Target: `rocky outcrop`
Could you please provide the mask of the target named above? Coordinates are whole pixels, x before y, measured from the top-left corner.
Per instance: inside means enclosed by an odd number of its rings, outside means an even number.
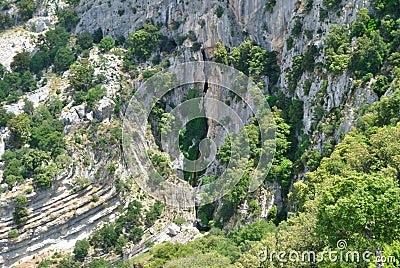
[[[129,32],[138,28],[150,19],[156,24],[162,24],[164,33],[173,36],[186,34],[190,31],[194,31],[198,39],[206,48],[214,46],[220,40],[230,47],[238,45],[249,36],[260,44],[268,48],[279,49],[283,44],[283,35],[297,1],[289,0],[278,1],[272,12],[268,13],[264,8],[265,0],[238,0],[223,2],[217,0],[203,1],[161,0],[135,0],[103,2],[99,0],[89,0],[76,9],[80,13],[81,21],[76,30],[78,32],[85,30],[92,32],[99,28],[103,29],[104,35],[111,35],[115,37],[122,35],[126,36]],[[225,10],[219,19],[215,13],[219,5]]]
[[[115,105],[116,107],[115,102],[110,99],[106,97],[103,97],[99,102],[97,107],[94,111],[94,118],[101,122],[108,120],[107,121],[111,120],[112,116],[114,113]]]

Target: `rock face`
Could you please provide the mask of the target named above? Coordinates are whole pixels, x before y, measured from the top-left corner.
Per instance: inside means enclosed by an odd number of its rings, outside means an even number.
[[[272,9],[266,10],[264,0],[234,0],[223,2],[217,0],[203,1],[157,0],[135,0],[103,2],[96,0],[91,0],[76,8],[82,20],[76,30],[78,32],[85,30],[92,32],[101,27],[104,35],[121,36],[135,30],[149,20],[160,26],[163,33],[171,38],[184,35],[191,31],[196,34],[197,42],[201,43],[204,53],[190,51],[190,41],[185,41],[182,46],[177,46],[180,56],[169,59],[172,64],[193,60],[209,60],[217,42],[222,42],[229,49],[250,38],[266,49],[279,51],[280,55],[281,74],[277,87],[288,97],[302,101],[304,113],[302,116],[303,132],[311,137],[317,149],[322,150],[323,144],[330,140],[329,135],[316,131],[316,125],[320,122],[327,122],[325,117],[317,118],[317,109],[322,110],[327,115],[335,109],[340,109],[340,123],[334,134],[336,141],[340,140],[341,133],[347,133],[355,122],[357,108],[365,104],[371,104],[377,100],[376,94],[369,88],[355,89],[348,73],[335,76],[329,75],[324,68],[321,73],[304,72],[299,80],[294,90],[290,90],[286,77],[295,57],[304,54],[312,44],[320,48],[320,54],[316,61],[323,62],[325,57],[323,42],[326,35],[333,24],[349,24],[355,20],[358,10],[363,7],[369,8],[368,2],[361,0],[352,1],[342,0],[342,10],[330,11],[327,19],[321,17],[321,8],[325,8],[321,0],[314,0],[310,11],[304,10],[304,1],[278,0]],[[210,86],[207,96],[230,101],[229,94],[215,86]],[[218,137],[217,145],[222,144],[225,136],[217,133],[223,133],[218,127],[209,123],[207,137]],[[166,98],[167,106],[176,106],[184,99],[182,92],[177,91]],[[243,121],[247,120],[250,112],[231,100],[230,105],[240,116]],[[266,209],[263,213],[267,215],[267,211],[272,205],[271,200],[278,208],[282,207],[282,197],[276,194],[268,201],[264,201]],[[302,24],[302,33],[297,37],[292,36],[292,30],[297,21]],[[312,81],[309,93],[305,94],[304,85],[306,80]],[[217,164],[208,169],[208,173],[221,172]],[[286,41],[289,37],[294,39],[294,48],[288,48]],[[223,13],[216,15],[219,7],[223,8]],[[318,99],[323,89],[323,100]],[[311,33],[306,37],[305,30]],[[280,190],[274,185],[275,190]]]
[[[219,40],[230,47],[238,45],[249,36],[260,44],[268,48],[279,49],[283,44],[283,33],[294,9],[296,1],[290,0],[277,1],[272,13],[267,14],[264,8],[265,0],[237,0],[221,2],[217,0],[203,1],[161,0],[135,0],[103,2],[98,0],[89,0],[77,8],[81,18],[81,22],[75,31],[79,32],[85,30],[92,32],[101,27],[105,35],[119,36],[124,35],[144,24],[146,20],[151,19],[155,24],[160,23],[164,26],[162,30],[170,35],[187,34],[190,30],[195,32],[198,38],[198,42],[203,43],[205,47],[213,47]],[[220,18],[215,14],[219,5],[225,10]]]
[[[63,110],[61,113],[60,120],[62,120],[64,121],[66,125],[73,125],[83,123],[85,114],[84,105],[78,105],[80,106],[71,107],[71,108],[67,110]]]
[[[114,112],[115,106],[116,106],[114,102],[110,99],[106,97],[103,97],[99,102],[98,106],[97,107],[94,111],[94,118],[100,121],[101,122],[106,120],[110,120]]]

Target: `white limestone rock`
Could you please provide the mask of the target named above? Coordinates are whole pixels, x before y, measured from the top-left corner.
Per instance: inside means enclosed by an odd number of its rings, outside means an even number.
[[[96,108],[93,112],[93,117],[99,121],[103,122],[103,121],[111,119],[116,105],[114,101],[107,97],[103,97],[99,102],[97,107]]]

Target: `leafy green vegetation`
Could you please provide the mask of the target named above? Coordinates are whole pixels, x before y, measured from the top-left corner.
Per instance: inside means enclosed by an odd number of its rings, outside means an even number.
[[[115,44],[115,40],[110,36],[106,36],[100,41],[99,46],[99,47],[102,52],[107,52],[114,48]]]
[[[58,169],[51,163],[59,156],[65,153],[65,144],[63,130],[64,124],[54,117],[45,106],[40,106],[29,116],[23,112],[7,122],[7,125],[11,132],[10,143],[13,148],[6,150],[1,160],[5,163],[3,182],[7,183],[11,190],[17,183],[20,183],[29,178],[33,178],[36,186],[42,188],[49,188],[51,185],[51,181]],[[29,143],[30,147],[24,147],[24,145]]]
[[[398,35],[394,21],[390,16],[382,19],[375,19],[365,8],[361,8],[357,14],[357,20],[351,23],[349,28],[343,26],[333,25],[325,40],[327,60],[327,67],[331,73],[337,75],[348,69],[352,73],[354,74],[355,78],[360,79],[371,74],[374,76],[378,74],[386,61],[390,57],[390,53],[396,50],[394,47],[398,47],[397,35]],[[350,40],[354,37],[358,38],[354,44],[354,50],[351,49]]]
[[[216,14],[217,18],[221,18],[224,13],[224,9],[219,5],[218,5],[215,11],[215,16]]]
[[[25,21],[31,18],[32,18],[33,14],[36,9],[36,5],[37,5],[34,1],[30,0],[21,0],[17,2],[18,12],[19,15],[23,21]]]
[[[103,227],[92,234],[89,240],[91,246],[96,248],[101,249],[106,252],[110,252],[114,250],[119,254],[123,253],[122,252],[122,248],[128,241],[132,241],[134,243],[138,243],[141,239],[143,234],[143,230],[141,227],[143,222],[142,213],[142,204],[135,200],[128,204],[126,212],[117,219],[115,223],[107,224]],[[157,204],[155,210],[155,214],[158,214],[159,210],[160,210],[159,205],[161,204]],[[155,219],[150,216],[151,220]]]
[[[125,61],[130,62],[136,59],[140,61],[147,60],[151,55],[151,53],[157,51],[160,47],[162,36],[161,32],[159,30],[155,25],[151,24],[145,24],[143,27],[135,32],[130,32],[126,40],[126,46],[128,50],[127,55],[126,53]]]
[[[61,48],[60,47],[55,55],[54,62],[54,66],[56,71],[61,72],[68,70],[70,66],[75,60],[75,56],[72,50],[68,48],[62,47]]]
[[[81,260],[81,261],[87,256],[90,246],[89,242],[85,239],[81,240],[78,240],[75,244],[75,246],[73,252],[77,260]]]
[[[77,45],[79,45],[83,50],[88,49],[90,49],[93,45],[94,40],[92,35],[87,31],[83,31],[82,33],[77,36],[77,42],[76,40]]]

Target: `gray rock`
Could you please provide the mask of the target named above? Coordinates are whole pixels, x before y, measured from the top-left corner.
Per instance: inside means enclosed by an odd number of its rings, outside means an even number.
[[[93,117],[99,121],[103,122],[103,121],[111,119],[116,105],[113,100],[110,99],[106,97],[103,97],[99,102],[97,107],[93,112]]]
[[[60,120],[62,120],[64,121],[66,125],[73,125],[82,123],[85,116],[84,106],[82,105],[77,105],[79,106],[72,107],[68,110],[67,111],[63,110],[61,113]]]
[[[52,27],[52,24],[49,17],[36,17],[38,18],[33,18],[30,20],[29,20],[28,24],[30,27],[30,29],[34,32],[38,33],[43,32],[47,30]]]
[[[172,236],[175,236],[181,232],[181,227],[173,223],[172,225],[168,227],[168,231],[167,233]]]

